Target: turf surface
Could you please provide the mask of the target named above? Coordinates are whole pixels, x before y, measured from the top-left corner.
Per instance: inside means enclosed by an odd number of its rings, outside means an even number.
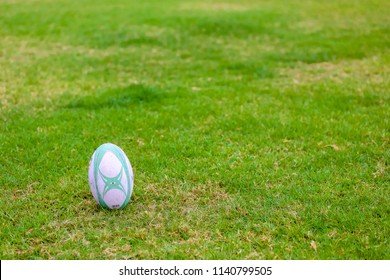
[[[385,0],[339,1],[281,1],[119,1],[88,0],[76,1],[3,1],[0,8],[0,259],[389,259],[390,213],[389,137],[390,35],[390,2]],[[87,172],[89,160],[94,150],[105,141],[117,144],[127,153],[135,172],[134,192],[130,204],[121,211],[107,211],[98,207],[89,191]]]

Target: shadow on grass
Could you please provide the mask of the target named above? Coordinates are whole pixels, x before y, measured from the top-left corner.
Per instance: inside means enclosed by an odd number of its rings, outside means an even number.
[[[85,96],[77,97],[72,97],[72,100],[65,102],[64,108],[71,109],[79,109],[96,110],[106,108],[116,108],[129,107],[137,105],[155,103],[159,102],[164,98],[165,94],[157,88],[146,87],[142,85],[131,85],[124,87],[111,89],[104,91],[98,91],[93,94]]]
[[[235,63],[227,63],[226,62],[225,67],[228,71],[237,75],[245,75],[260,79],[273,78],[275,77],[275,73],[273,69],[267,65],[260,63],[262,62],[255,63],[257,62],[237,62]]]
[[[91,38],[92,45],[95,47],[105,49],[114,46],[120,47],[137,46],[164,46],[164,42],[163,38],[157,38],[143,34],[132,33],[124,30],[121,30],[116,32],[108,32],[103,34],[99,33],[98,35]]]

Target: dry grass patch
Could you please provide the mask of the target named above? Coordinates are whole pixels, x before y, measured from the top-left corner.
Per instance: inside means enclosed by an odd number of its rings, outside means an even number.
[[[336,83],[342,83],[349,79],[353,79],[362,81],[373,84],[382,84],[388,81],[383,77],[390,76],[390,66],[378,63],[380,60],[376,57],[371,57],[360,60],[346,60],[330,62],[310,63],[302,63],[298,64],[293,68],[284,68],[279,70],[280,77],[286,80],[286,78],[296,84],[305,84],[329,80]]]
[[[251,10],[255,5],[246,3],[242,3],[222,2],[210,2],[204,3],[200,2],[202,3],[184,3],[179,5],[179,10],[186,10],[195,11],[193,10],[204,11],[221,12],[232,11],[239,12]]]

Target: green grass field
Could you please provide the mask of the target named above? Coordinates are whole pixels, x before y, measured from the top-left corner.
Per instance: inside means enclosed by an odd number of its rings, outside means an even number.
[[[390,2],[386,0],[326,1],[307,0],[179,1],[29,0],[0,0],[0,259],[390,259],[390,214],[390,132]],[[107,141],[120,146],[129,157],[136,175],[132,200],[122,211],[110,211],[99,208],[89,190],[87,171],[90,157],[97,147]]]

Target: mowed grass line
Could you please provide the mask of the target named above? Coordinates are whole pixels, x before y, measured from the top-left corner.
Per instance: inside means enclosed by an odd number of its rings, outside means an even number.
[[[0,259],[389,259],[389,79],[390,69],[388,3],[384,1],[338,2],[319,3],[308,1],[221,1],[210,3],[206,1],[149,1],[142,3],[115,0],[109,4],[102,1],[5,1],[0,4],[0,155],[0,183],[2,194],[0,201]],[[116,143],[127,153],[135,172],[135,190],[130,204],[122,211],[107,211],[98,207],[89,191],[87,173],[89,159],[95,149],[104,142]]]

